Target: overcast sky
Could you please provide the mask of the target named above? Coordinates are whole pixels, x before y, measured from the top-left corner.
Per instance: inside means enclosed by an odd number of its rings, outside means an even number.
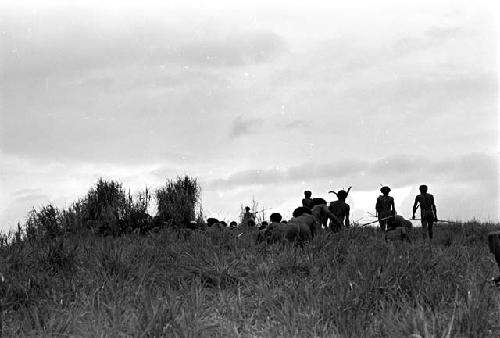
[[[96,2],[5,2],[0,7],[0,230],[14,226],[31,208],[53,203],[63,208],[86,193],[100,176],[120,180],[127,189],[158,188],[166,179],[186,174],[198,177],[203,190],[202,201],[206,215],[233,220],[239,213],[241,204],[250,204],[253,197],[263,206],[287,216],[300,204],[304,189],[330,201],[334,196],[326,192],[353,186],[349,199],[354,219],[367,218],[374,206],[380,184],[392,186],[398,212],[406,217],[411,216],[411,205],[420,184],[427,184],[436,201],[440,219],[499,220],[498,67],[498,32],[493,1],[453,1],[379,1],[375,2],[339,1],[327,5],[325,1],[234,1]]]

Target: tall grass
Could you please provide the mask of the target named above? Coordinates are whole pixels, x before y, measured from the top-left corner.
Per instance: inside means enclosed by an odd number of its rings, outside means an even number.
[[[375,229],[353,228],[337,234],[323,233],[302,249],[288,246],[255,245],[254,229],[237,238],[240,232],[227,230],[195,231],[185,238],[172,228],[162,229],[159,233],[142,236],[131,234],[118,237],[96,237],[91,234],[58,236],[35,241],[21,241],[0,247],[0,272],[4,278],[0,285],[3,324],[2,333],[6,336],[40,336],[235,337],[411,337],[494,337],[499,335],[500,305],[498,291],[486,281],[497,272],[486,245],[486,234],[496,225],[471,223],[452,226],[438,226],[432,244],[422,239],[421,229],[412,229],[411,243],[387,243]]]
[[[197,180],[186,177],[169,181],[155,192],[159,217],[153,219],[147,212],[152,197],[147,188],[133,197],[119,182],[100,180],[87,194],[65,211],[49,205],[29,213],[25,224],[12,233],[0,235],[0,336],[201,337],[486,337],[500,337],[500,301],[498,290],[487,281],[498,272],[487,247],[487,233],[500,225],[471,223],[437,226],[432,243],[425,239],[420,227],[409,232],[410,242],[387,242],[377,229],[354,227],[336,234],[325,231],[301,248],[284,245],[255,244],[257,230],[209,228],[205,231],[179,231],[179,227],[194,219],[196,208],[201,209]],[[151,231],[160,222],[159,232]]]
[[[186,176],[184,177],[179,177],[175,180],[167,180],[164,186],[156,190],[156,195],[158,206],[158,214],[161,220],[177,226],[183,226],[196,219],[195,211],[200,197],[201,189],[196,179]]]

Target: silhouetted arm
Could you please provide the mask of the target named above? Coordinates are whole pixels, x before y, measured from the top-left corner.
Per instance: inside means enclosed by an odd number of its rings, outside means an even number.
[[[417,206],[419,202],[419,198],[420,197],[416,196],[413,207],[413,212],[412,219],[415,219],[415,215],[417,208]]]
[[[434,215],[434,220],[437,221],[438,221],[437,210],[434,202],[434,198],[432,196],[432,208]]]
[[[324,206],[323,209],[324,212],[331,221],[337,225],[342,226],[342,222],[329,210],[327,206]]]

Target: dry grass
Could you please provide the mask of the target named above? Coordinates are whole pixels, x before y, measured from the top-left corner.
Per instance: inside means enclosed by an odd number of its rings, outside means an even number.
[[[487,249],[486,234],[495,225],[481,224],[463,224],[456,226],[438,226],[433,244],[421,239],[420,229],[413,230],[411,243],[386,243],[380,234],[373,230],[356,228],[334,235],[326,233],[301,249],[290,247],[254,245],[255,233],[248,233],[238,239],[231,231],[194,232],[180,238],[176,231],[167,229],[146,236],[128,235],[117,238],[74,235],[37,241],[26,241],[0,247],[0,267],[4,280],[0,285],[3,324],[2,333],[7,336],[199,337],[330,337],[334,336],[351,337],[387,336],[392,337],[494,337],[500,334],[498,326],[500,315],[498,290],[486,281],[498,272]]]

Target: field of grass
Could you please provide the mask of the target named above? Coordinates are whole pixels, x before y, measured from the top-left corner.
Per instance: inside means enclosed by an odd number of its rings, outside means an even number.
[[[352,228],[338,234],[324,233],[302,248],[254,243],[256,232],[248,232],[237,238],[238,230],[179,232],[169,229],[143,236],[131,234],[114,238],[71,234],[44,240],[26,241],[0,246],[0,269],[1,331],[4,336],[166,337],[323,337],[500,337],[500,292],[487,280],[499,273],[487,246],[487,233],[496,225],[469,223],[437,226],[432,244],[422,238],[421,228],[412,230],[410,243],[396,242],[387,244],[379,232],[371,228]]]

